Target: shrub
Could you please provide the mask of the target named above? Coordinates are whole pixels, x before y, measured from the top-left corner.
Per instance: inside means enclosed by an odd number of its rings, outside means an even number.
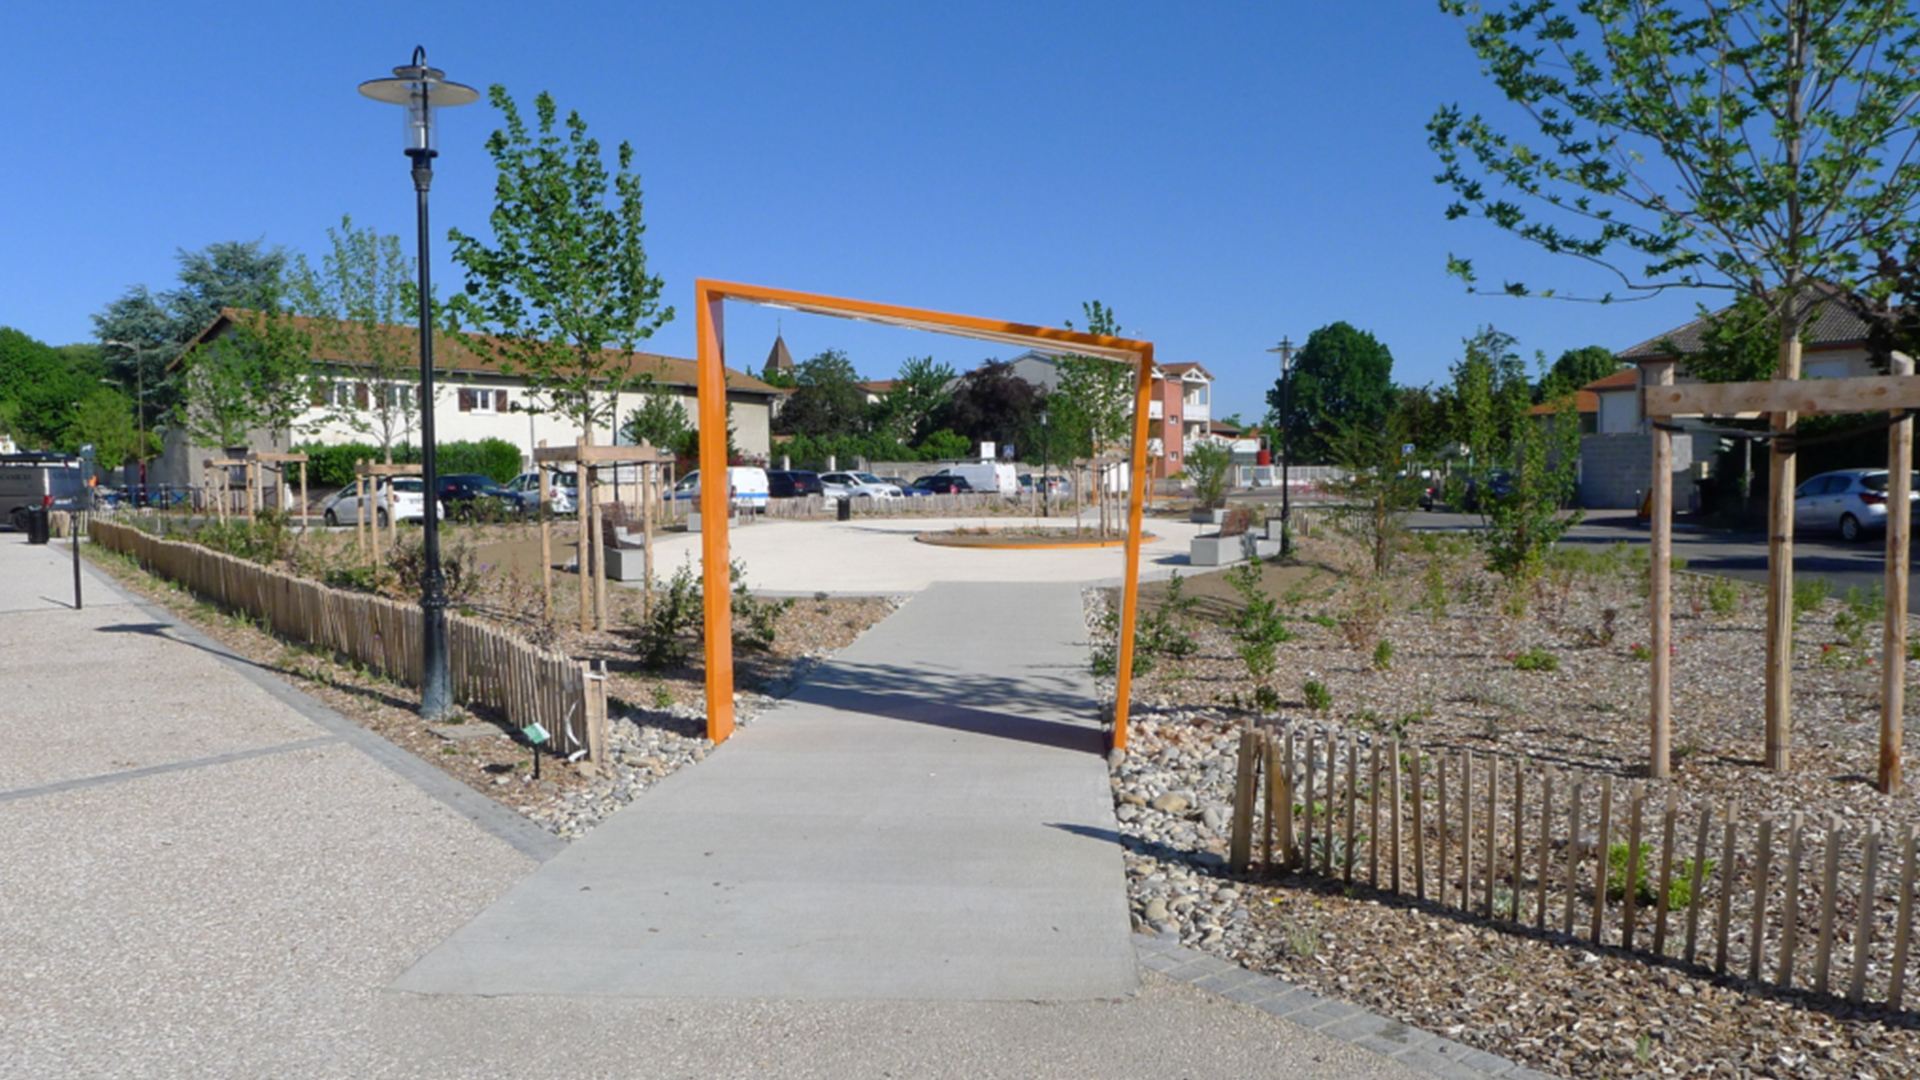
[[[1740,611],[1741,601],[1740,590],[1731,579],[1716,576],[1709,582],[1706,592],[1708,603],[1715,615],[1723,618],[1732,616]]]
[[[1628,654],[1630,659],[1641,662],[1650,662],[1652,658],[1651,648],[1647,644],[1637,643],[1629,647]]]
[[[290,516],[283,511],[267,510],[259,513],[251,520],[235,517],[202,525],[191,534],[191,539],[202,546],[260,564],[272,564],[286,558],[292,549],[296,534],[288,528]]]
[[[436,467],[439,475],[482,474],[499,483],[506,483],[522,472],[523,452],[514,444],[495,437],[479,441],[442,442],[437,444]],[[359,460],[383,461],[384,454],[377,446],[357,442],[337,445],[304,444],[294,448],[309,455],[309,481],[318,486],[343,487],[354,483],[354,463]],[[420,447],[409,444],[394,447],[393,456],[396,464],[418,464],[421,459]]]
[[[1845,597],[1845,606],[1834,618],[1834,627],[1853,649],[1863,649],[1866,645],[1868,636],[1885,618],[1885,596],[1878,585],[1865,589],[1850,585]]]
[[[1831,596],[1831,584],[1822,578],[1797,578],[1794,583],[1793,594],[1793,618],[1796,623],[1802,615],[1818,609]]]
[[[1522,671],[1542,671],[1549,672],[1556,671],[1560,665],[1556,655],[1542,648],[1532,647],[1515,655],[1513,659],[1514,667]]]
[[[1630,845],[1616,842],[1608,847],[1607,897],[1610,901],[1619,902],[1625,899],[1625,883]],[[1668,906],[1671,911],[1688,908],[1693,901],[1691,882],[1694,869],[1694,859],[1683,859],[1675,864],[1668,887]],[[1649,848],[1642,846],[1635,869],[1635,902],[1638,907],[1649,908],[1658,905],[1657,872],[1651,872],[1648,863]],[[1703,881],[1712,875],[1717,865],[1716,861],[1710,859],[1701,864]]]
[[[658,671],[683,664],[691,654],[691,636],[698,631],[703,617],[701,584],[690,563],[683,563],[668,580],[666,588],[654,598],[651,614],[642,630],[639,645],[640,661],[648,671]]]
[[[1263,569],[1259,560],[1248,560],[1233,567],[1226,575],[1227,581],[1240,598],[1242,607],[1232,620],[1231,633],[1236,643],[1236,651],[1245,664],[1250,680],[1260,688],[1268,688],[1277,664],[1276,646],[1294,637],[1279,609],[1279,603],[1262,588]]]
[[[1232,454],[1225,446],[1212,442],[1202,442],[1188,450],[1184,471],[1193,486],[1201,509],[1210,509],[1222,503],[1228,484],[1228,477],[1232,464]]]
[[[1382,638],[1376,643],[1373,654],[1373,666],[1375,670],[1384,672],[1391,669],[1394,652],[1394,647],[1389,640]]]
[[[1302,690],[1304,703],[1310,709],[1317,711],[1326,711],[1332,707],[1332,694],[1322,680],[1307,680],[1303,683]]]

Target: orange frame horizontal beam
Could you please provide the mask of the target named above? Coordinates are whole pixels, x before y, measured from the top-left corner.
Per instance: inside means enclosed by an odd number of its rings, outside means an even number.
[[[701,279],[696,281],[699,455],[703,477],[724,476],[727,465],[724,303],[730,300],[795,311],[1126,362],[1135,365],[1135,410],[1130,482],[1131,491],[1116,688],[1110,739],[1111,749],[1125,750],[1127,739],[1146,470],[1145,454],[1154,363],[1151,342],[768,287]],[[707,723],[708,737],[717,744],[730,736],[734,727],[728,520],[730,506],[727,484],[702,483],[699,498],[702,534]]]

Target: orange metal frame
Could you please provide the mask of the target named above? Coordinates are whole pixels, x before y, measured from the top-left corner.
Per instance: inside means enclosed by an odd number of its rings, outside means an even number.
[[[1136,370],[1135,403],[1125,580],[1118,652],[1118,674],[1110,740],[1112,749],[1126,749],[1146,471],[1145,456],[1154,365],[1152,343],[801,292],[701,279],[696,282],[699,445],[702,478],[726,476],[726,396],[723,304],[730,300],[1028,347],[1068,346],[1073,353],[1134,363]],[[730,736],[734,728],[728,524],[730,509],[727,483],[702,482],[699,498],[702,526],[707,725],[708,737],[717,744]]]

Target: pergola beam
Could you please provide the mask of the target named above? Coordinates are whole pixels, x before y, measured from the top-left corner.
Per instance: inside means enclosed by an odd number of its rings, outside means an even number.
[[[1781,380],[1728,383],[1694,383],[1648,386],[1642,390],[1642,415],[1658,418],[1698,416],[1751,417],[1779,413],[1810,415],[1920,408],[1920,377],[1895,375],[1821,379]]]

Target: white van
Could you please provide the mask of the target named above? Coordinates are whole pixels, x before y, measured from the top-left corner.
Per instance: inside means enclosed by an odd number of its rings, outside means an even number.
[[[963,478],[975,492],[997,492],[1007,497],[1016,497],[1021,493],[1017,474],[1014,464],[1006,462],[979,462],[981,463],[961,464],[941,469],[932,475],[948,475]]]
[[[766,470],[758,467],[728,467],[728,481],[734,508],[744,507],[765,511],[769,498],[769,484]],[[695,500],[700,492],[700,472],[696,470],[687,474],[675,484],[670,497],[676,500]]]

